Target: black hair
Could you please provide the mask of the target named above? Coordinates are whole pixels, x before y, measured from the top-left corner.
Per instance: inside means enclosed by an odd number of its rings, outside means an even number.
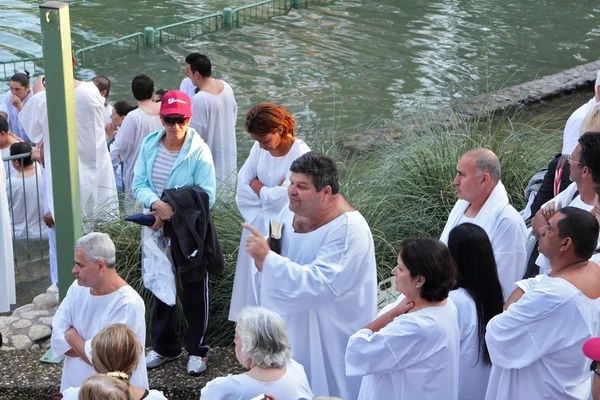
[[[139,101],[147,100],[152,99],[154,92],[154,82],[151,78],[143,74],[141,74],[134,77],[132,81],[132,92],[135,99]]]
[[[130,103],[124,100],[122,100],[114,103],[113,107],[117,114],[122,117],[126,116],[129,112],[133,111],[136,107],[131,105]]]
[[[420,291],[420,297],[429,302],[442,301],[448,297],[448,293],[453,287],[455,283],[456,271],[449,250],[443,243],[436,239],[420,237],[422,238],[410,238],[403,241],[400,246],[400,258],[410,273],[411,277],[422,276],[426,279]]]
[[[159,99],[154,101],[158,102],[161,102],[162,100],[162,98],[167,91],[166,89],[159,89],[155,91],[154,95],[159,96]]]
[[[96,86],[100,92],[105,91],[106,91],[106,96],[104,97],[108,98],[110,93],[111,85],[110,81],[107,77],[103,76],[97,76],[92,79],[92,81]]]
[[[26,70],[22,73],[16,73],[11,77],[10,81],[19,83],[20,84],[24,87],[26,87],[30,85],[30,81],[29,76],[30,78],[30,73]]]
[[[4,132],[8,133],[9,131],[9,125],[7,119],[3,116],[0,115],[0,132]]]
[[[185,63],[189,64],[191,72],[197,72],[204,78],[211,77],[212,72],[211,69],[211,63],[208,57],[202,54],[196,52],[188,55],[185,59]]]
[[[304,174],[310,177],[318,193],[327,186],[330,186],[332,190],[332,194],[337,194],[339,191],[339,180],[337,168],[334,160],[321,153],[313,151],[311,151],[304,154],[291,163],[290,170],[291,172]]]
[[[10,147],[10,155],[12,156],[22,154],[31,153],[33,147],[29,144],[24,142],[15,142]],[[18,160],[23,167],[31,166],[33,162],[30,155]]]
[[[448,243],[449,250],[457,269],[457,280],[455,288],[464,288],[475,303],[477,314],[477,326],[479,346],[479,355],[485,365],[491,365],[491,359],[485,342],[486,324],[495,316],[502,313],[504,301],[503,291],[499,280],[495,258],[490,240],[484,229],[472,223],[463,223],[453,228],[449,234]]]
[[[587,167],[591,170],[592,175],[592,179],[596,184],[600,184],[600,132],[586,132],[579,138],[580,150],[580,164]]]
[[[573,243],[575,255],[586,260],[590,259],[596,249],[599,230],[599,224],[595,217],[588,211],[573,207],[563,207],[558,212],[566,216],[557,222],[558,231],[559,238],[570,238]]]

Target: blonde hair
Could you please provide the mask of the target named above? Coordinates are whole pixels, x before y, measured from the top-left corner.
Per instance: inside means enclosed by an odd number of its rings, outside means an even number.
[[[105,328],[92,339],[92,364],[97,373],[102,374],[117,372],[122,372],[131,376],[137,367],[142,349],[140,344],[133,331],[123,324],[112,324]]]
[[[81,387],[78,396],[78,400],[132,400],[133,398],[129,385],[126,381],[106,375],[99,374],[88,378]]]
[[[588,132],[600,132],[600,101],[589,111],[585,118],[580,127],[580,136]]]

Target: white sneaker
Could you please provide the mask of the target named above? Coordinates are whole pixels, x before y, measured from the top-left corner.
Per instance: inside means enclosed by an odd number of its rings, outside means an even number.
[[[145,357],[146,368],[149,369],[155,368],[167,362],[180,358],[182,355],[182,353],[176,356],[171,357],[163,356],[159,354],[155,351],[151,350],[149,354]]]
[[[187,369],[187,373],[193,376],[197,376],[204,372],[207,368],[207,359],[204,357],[190,355],[188,360]]]

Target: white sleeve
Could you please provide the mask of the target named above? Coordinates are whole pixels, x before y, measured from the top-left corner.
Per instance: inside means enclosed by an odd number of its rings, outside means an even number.
[[[0,101],[0,112],[6,113],[7,115],[9,114],[9,110],[10,100],[12,96],[10,90],[3,96],[1,103]]]
[[[314,259],[310,264],[301,265],[270,251],[264,261],[262,271],[260,275],[260,305],[283,314],[289,314],[303,311],[319,306],[348,292],[361,280],[365,278],[366,271],[375,266],[374,253],[368,249],[373,244],[369,229],[362,226],[351,227],[346,219],[342,224],[336,227],[331,227],[327,237],[317,252]]]
[[[570,155],[573,150],[576,146],[578,142],[580,135],[580,128],[583,121],[585,117],[585,114],[580,112],[579,113],[580,109],[578,109],[570,116],[566,123],[565,128],[563,134],[563,143],[562,154]]]
[[[194,96],[192,99],[192,117],[189,125],[195,130],[199,133],[202,138],[206,138],[208,133],[206,132],[207,126],[208,114],[205,99],[201,96]]]
[[[522,289],[525,293],[526,293],[534,288],[535,288],[536,284],[540,281],[543,274],[540,274],[535,277],[521,280],[516,282],[515,283],[513,287],[513,292],[518,288]]]
[[[135,115],[127,115],[119,128],[115,137],[115,149],[119,154],[121,161],[128,164],[133,162],[132,157],[136,148],[134,142],[135,142],[136,124]]]
[[[247,159],[239,170],[237,178],[237,185],[236,202],[240,213],[246,222],[252,223],[256,217],[261,211],[261,203],[259,198],[250,186],[250,182],[257,177],[257,169],[258,147],[258,143],[255,143],[253,146]]]
[[[570,325],[570,320],[578,317],[574,315],[567,318],[567,314],[578,314],[574,312],[565,312],[565,299],[542,288],[532,290],[524,295],[519,301],[513,304],[504,312],[491,319],[486,328],[486,343],[493,365],[508,369],[517,369],[527,367],[549,353],[556,351],[557,340],[564,341],[563,337],[572,336],[574,340],[579,340],[577,335],[571,335],[580,324]],[[564,330],[564,326],[568,326],[574,330]],[[561,323],[557,323],[560,319]]]
[[[362,376],[374,374],[383,374],[408,368],[432,356],[440,350],[436,337],[429,335],[413,318],[400,316],[378,332],[374,333],[367,329],[361,329],[349,338],[345,357],[346,365],[346,375],[351,376]]]
[[[45,93],[40,93],[31,97],[18,115],[19,122],[20,122],[27,135],[33,143],[39,143],[44,137],[44,133],[48,128],[48,119]]]
[[[498,273],[504,296],[504,301],[506,301],[512,292],[513,284],[522,278],[525,272],[527,258],[524,222],[522,220],[516,221],[504,217],[494,231],[494,237],[492,242]],[[522,228],[519,224],[523,224]]]
[[[71,297],[75,295],[74,292],[75,290],[73,285],[79,285],[75,281],[69,289],[65,297],[60,304],[56,312],[52,321],[51,347],[54,359],[60,359],[64,358],[64,354],[70,350],[71,346],[66,342],[65,335],[66,333],[74,324],[71,313]]]
[[[550,203],[554,202],[555,211],[556,210],[560,201],[562,207],[566,207],[570,204],[574,197],[574,195],[577,190],[577,184],[573,181],[566,189],[561,192],[556,196],[542,205],[540,209],[547,207]]]

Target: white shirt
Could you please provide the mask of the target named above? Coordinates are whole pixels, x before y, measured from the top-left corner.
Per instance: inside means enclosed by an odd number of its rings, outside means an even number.
[[[115,147],[123,164],[123,184],[127,193],[132,193],[132,186],[134,175],[134,169],[143,139],[151,133],[155,132],[163,128],[159,115],[151,116],[139,108],[128,113],[121,125],[116,136],[115,143]]]
[[[256,227],[265,237],[268,233],[268,225],[269,221],[276,218],[288,201],[287,189],[290,183],[289,178],[291,173],[289,169],[292,162],[310,149],[302,140],[296,139],[287,154],[281,157],[274,157],[268,151],[261,149],[259,143],[255,142],[246,161],[238,173],[236,201],[240,213],[246,222]],[[253,260],[245,250],[246,239],[251,233],[243,228],[239,249],[233,288],[229,319],[235,321],[238,313],[246,306],[256,306],[258,302],[254,275],[258,273]],[[265,185],[260,191],[260,197],[250,188],[250,182],[256,178]]]
[[[546,207],[553,202],[556,210],[560,201],[563,207],[574,207],[591,212],[595,205],[583,202],[580,195],[574,196],[578,189],[576,183],[573,182],[564,190],[551,200],[542,205],[542,209]],[[540,267],[539,274],[543,273],[550,268],[550,264],[548,260],[541,252],[536,259],[535,264]]]
[[[62,400],[78,400],[79,393],[80,391],[80,387],[73,387],[75,388],[70,388],[66,390],[62,393],[63,395]],[[149,394],[142,400],[167,400],[162,391],[153,390],[149,390]]]
[[[234,185],[237,173],[237,149],[235,129],[237,116],[237,105],[233,91],[229,84],[223,81],[223,91],[217,95],[200,91],[192,97],[192,110],[193,114],[190,126],[196,130],[208,145],[211,151],[215,167],[217,187],[225,185]]]
[[[590,101],[577,109],[569,118],[566,123],[563,135],[563,143],[562,154],[570,155],[577,145],[581,133],[580,130],[582,124],[589,111],[591,111],[597,102],[594,96]]]
[[[127,285],[107,295],[99,296],[92,295],[89,288],[80,286],[76,280],[71,286],[56,312],[52,324],[51,346],[54,359],[64,359],[60,390],[62,392],[71,387],[80,387],[86,379],[95,374],[94,369],[78,357],[65,356],[66,352],[71,348],[64,338],[66,332],[72,326],[85,341],[85,349],[88,359],[92,361],[91,341],[100,331],[109,325],[117,323],[123,323],[134,332],[143,349],[145,349],[146,330],[145,319],[145,306],[143,301],[136,291]],[[130,385],[148,389],[148,382],[144,355],[142,350],[138,367],[130,379]]]
[[[446,304],[438,307],[428,307],[418,311],[401,315],[379,331],[375,333],[368,329],[361,329],[349,338],[346,354],[346,371],[349,376],[363,376],[358,400],[386,399],[403,400],[458,400],[458,379],[460,336],[457,320],[457,311],[453,301],[448,298]],[[405,296],[401,296],[394,304],[386,306],[379,315],[386,312],[403,300]]]
[[[17,176],[19,172],[15,169],[10,161],[8,162],[2,161],[5,167],[6,174],[5,175],[7,180],[10,176]],[[10,157],[10,146],[7,147],[3,149],[0,149],[1,157],[3,159],[9,157]],[[8,169],[7,167],[8,164]]]
[[[459,379],[459,390],[458,398],[461,400],[482,400],[485,396],[491,369],[491,365],[484,364],[483,354],[480,354],[480,345],[478,331],[478,322],[476,305],[474,301],[467,291],[463,287],[455,290],[450,291],[449,296],[457,307],[460,336]]]
[[[209,382],[202,388],[200,398],[207,400],[250,400],[261,394],[267,393],[271,394],[279,400],[313,400],[313,395],[311,389],[308,383],[304,368],[294,360],[290,360],[287,366],[287,370],[283,376],[277,380],[272,382],[261,382],[254,379],[246,374],[232,375],[216,378]]]
[[[600,299],[590,300],[574,286],[562,278],[554,278],[544,274],[526,281],[538,282],[503,313],[491,319],[487,326],[486,341],[493,365],[486,395],[487,400],[517,399],[521,400],[558,399],[587,400],[591,390],[591,375],[589,369],[589,362],[581,350],[585,341],[592,337],[600,336]]]
[[[23,239],[27,238],[36,239],[47,237],[46,225],[43,220],[44,213],[43,186],[43,175],[41,171],[41,166],[37,166],[36,174],[25,178],[19,177],[11,177],[7,187],[7,191],[11,192],[10,198],[12,202],[12,220],[14,227],[14,238]]]
[[[192,99],[196,93],[196,87],[188,76],[182,80],[182,81],[180,85],[180,91],[181,91],[187,94],[190,99]]]
[[[10,305],[16,303],[15,277],[13,253],[8,202],[6,188],[6,180],[0,178],[0,312],[6,312],[10,311]],[[5,162],[0,163],[0,177],[5,176]]]
[[[74,89],[75,99],[80,195],[83,222],[89,219],[100,210],[109,214],[116,215],[118,208],[116,185],[112,165],[106,144],[104,126],[104,99],[93,82],[82,82]],[[46,91],[35,94],[19,114],[20,120],[32,141],[36,143],[43,139],[46,171],[45,177],[48,190],[49,209],[54,216],[53,192],[51,166],[51,139],[48,126],[48,117],[46,103]]]
[[[346,377],[344,359],[348,338],[374,318],[377,308],[377,278],[373,239],[368,224],[358,211],[348,212],[310,233],[295,233],[293,226],[294,213],[286,206],[277,219],[283,222],[282,257],[271,251],[265,258],[260,276],[259,295],[259,305],[279,313],[285,320],[295,359],[304,366],[312,389],[315,396],[327,395],[341,397],[345,399],[357,399],[360,383],[360,377]]]
[[[113,107],[111,104],[107,104],[105,107],[105,125],[111,123],[112,121],[112,117],[111,119]]]
[[[26,142],[30,142],[30,139],[26,133],[25,129],[21,124],[18,117],[20,113],[16,107],[12,105],[12,94],[10,90],[8,93],[6,93],[3,99],[0,103],[0,112],[3,112],[7,114],[7,120],[10,126],[10,130],[16,135],[22,139]],[[30,90],[28,94],[22,102],[24,108],[29,100],[33,95],[33,91]]]

